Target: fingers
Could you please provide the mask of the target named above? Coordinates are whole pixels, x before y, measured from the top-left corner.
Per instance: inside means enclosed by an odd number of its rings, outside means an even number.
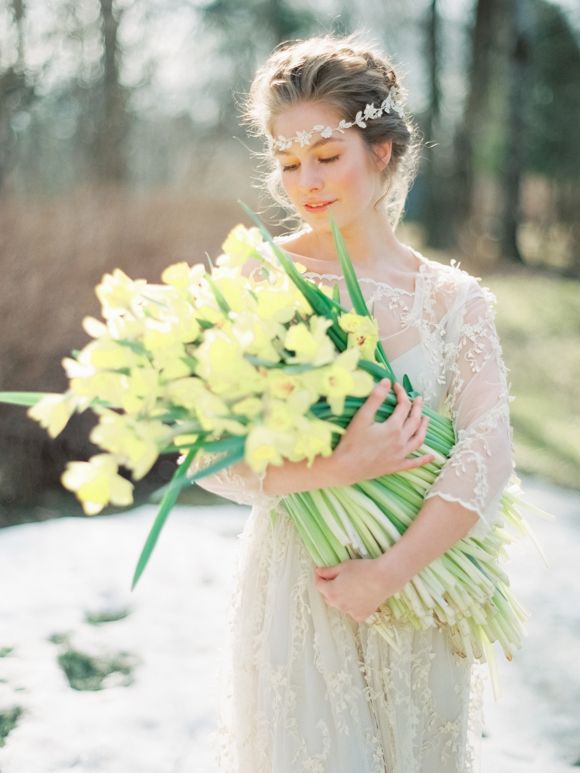
[[[388,421],[392,423],[397,423],[402,427],[409,414],[412,407],[412,404],[404,388],[397,382],[394,383],[394,389],[397,400],[397,404],[391,416]]]
[[[407,453],[414,451],[421,447],[426,437],[429,423],[429,417],[425,416],[422,416],[417,427],[415,432],[407,439]]]
[[[406,460],[401,467],[401,471],[413,469],[430,463],[435,460],[435,456],[432,454],[426,454],[419,457],[414,457]]]
[[[376,413],[389,394],[391,383],[389,379],[383,379],[375,385],[372,391],[356,413],[350,423],[351,425],[356,422],[364,422],[365,424],[374,422]]]
[[[403,426],[403,436],[406,441],[408,441],[422,429],[423,418],[427,418],[422,416],[423,400],[422,396],[418,396],[413,400],[411,409]]]

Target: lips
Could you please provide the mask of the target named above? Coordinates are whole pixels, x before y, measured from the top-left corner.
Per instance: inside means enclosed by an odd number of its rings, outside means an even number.
[[[323,210],[331,204],[337,200],[329,200],[322,202],[305,202],[304,207],[312,211],[319,211]]]

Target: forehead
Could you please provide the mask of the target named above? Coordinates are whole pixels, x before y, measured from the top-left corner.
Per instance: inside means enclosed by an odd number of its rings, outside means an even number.
[[[323,103],[303,102],[289,107],[275,117],[272,122],[272,133],[274,138],[282,135],[288,138],[294,137],[297,132],[310,131],[316,125],[335,127],[339,124],[342,117],[336,108]],[[312,142],[303,150],[308,150],[333,141],[344,141],[349,132],[336,132],[329,138],[322,138],[315,131],[312,135]],[[295,142],[288,151],[274,150],[275,155],[285,155],[298,149],[302,149],[300,143]]]

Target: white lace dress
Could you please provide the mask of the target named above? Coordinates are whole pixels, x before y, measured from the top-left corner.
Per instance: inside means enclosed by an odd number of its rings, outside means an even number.
[[[280,498],[263,494],[262,480],[244,464],[201,480],[199,485],[232,500],[253,506],[241,536],[229,616],[228,639],[223,645],[222,704],[218,730],[213,735],[221,773],[473,773],[479,769],[484,667],[454,653],[445,631],[437,629],[420,632],[399,623],[400,652],[395,652],[375,630],[328,605],[314,584],[314,564],[280,505]],[[406,373],[429,405],[452,416],[458,437],[454,452],[428,495],[463,504],[481,516],[470,533],[482,534],[498,516],[499,497],[513,470],[508,381],[494,322],[494,296],[457,265],[443,266],[416,253],[420,261],[413,293],[363,277],[361,287],[379,322],[383,344],[399,379]],[[310,271],[305,275],[317,281],[339,282],[343,304],[351,308],[342,277]]]

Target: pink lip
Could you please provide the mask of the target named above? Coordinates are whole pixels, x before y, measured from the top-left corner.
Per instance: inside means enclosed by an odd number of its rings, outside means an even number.
[[[303,205],[311,211],[322,211],[327,208],[331,204],[337,200],[330,200],[332,201],[320,202],[321,203],[308,202]]]

